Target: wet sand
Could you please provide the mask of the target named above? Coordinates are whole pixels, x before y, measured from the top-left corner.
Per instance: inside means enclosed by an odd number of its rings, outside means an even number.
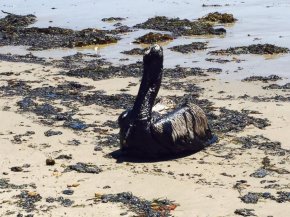
[[[218,115],[222,107],[235,111],[250,110],[249,116],[269,120],[270,126],[259,128],[251,124],[238,131],[219,133],[219,141],[201,152],[181,158],[156,162],[119,162],[109,154],[118,150],[118,142],[112,138],[105,143],[101,141],[119,133],[117,129],[107,121],[116,121],[123,108],[116,108],[112,105],[86,104],[76,98],[75,102],[65,98],[55,99],[36,97],[35,102],[39,104],[47,103],[62,109],[62,113],[73,110],[73,118],[82,120],[89,127],[83,130],[75,130],[65,127],[62,121],[53,121],[33,112],[21,109],[17,103],[25,98],[30,93],[3,95],[5,91],[1,88],[0,109],[0,150],[1,168],[0,180],[7,179],[9,183],[19,186],[4,186],[0,181],[0,216],[26,216],[30,214],[37,216],[130,216],[137,215],[126,206],[119,203],[103,203],[97,200],[95,194],[114,194],[124,192],[131,192],[136,196],[149,200],[164,198],[174,201],[179,205],[169,213],[176,217],[201,216],[241,216],[239,209],[246,209],[258,216],[286,216],[290,209],[290,196],[282,198],[280,192],[290,195],[290,144],[289,140],[290,124],[289,90],[262,89],[272,83],[283,84],[289,82],[289,66],[290,54],[261,56],[257,55],[212,56],[206,53],[213,50],[256,43],[253,38],[260,38],[259,43],[269,43],[290,48],[290,31],[284,29],[288,20],[286,12],[290,6],[286,1],[250,1],[232,3],[228,6],[216,7],[202,7],[202,2],[194,0],[195,4],[184,1],[178,3],[169,1],[160,11],[157,7],[165,3],[161,1],[151,1],[148,7],[155,10],[143,10],[139,17],[135,9],[141,7],[136,2],[128,1],[131,6],[125,10],[124,5],[116,1],[116,7],[111,11],[97,9],[97,5],[89,1],[81,4],[76,1],[58,3],[53,1],[25,2],[19,0],[12,3],[5,3],[3,10],[19,14],[35,13],[40,19],[35,25],[45,27],[53,20],[53,25],[79,29],[98,26],[112,28],[110,23],[100,22],[101,18],[113,16],[128,17],[123,23],[131,26],[144,21],[149,17],[157,15],[195,19],[213,11],[229,12],[239,19],[234,25],[226,28],[228,32],[224,37],[180,37],[164,45],[165,55],[165,68],[172,67],[178,64],[182,66],[209,68],[219,67],[223,71],[219,73],[206,72],[206,76],[187,76],[183,78],[165,78],[159,96],[176,98],[188,93],[187,87],[182,87],[171,90],[163,86],[179,81],[185,84],[195,84],[205,90],[198,92],[200,100],[206,99],[213,103],[213,111]],[[51,86],[56,87],[73,81],[92,88],[74,94],[80,97],[102,91],[108,96],[123,93],[135,96],[138,90],[139,77],[122,76],[96,80],[90,78],[70,77],[63,73],[69,70],[50,65],[19,62],[0,61],[0,73],[12,72],[11,75],[0,74],[0,86],[14,85],[12,81],[22,81],[29,86],[29,90]],[[120,54],[119,52],[141,46],[130,43],[136,38],[148,32],[148,30],[140,30],[122,36],[121,40],[116,44],[101,47],[96,52],[95,47],[71,49],[60,49],[41,51],[31,51],[34,55],[43,57],[51,61],[76,52],[98,54],[114,65],[134,63],[143,57]],[[189,54],[183,54],[171,51],[167,48],[177,45],[190,43],[194,41],[208,41],[209,49]],[[26,190],[38,194],[43,198],[35,203],[35,210],[27,212],[17,195]],[[74,171],[64,172],[67,167],[79,162],[90,163],[102,169],[99,174],[79,173]],[[261,75],[266,76],[271,74],[280,75],[283,79],[276,82],[264,83],[260,81],[250,82],[242,82],[243,78],[253,75]],[[68,208],[58,202],[48,203],[47,198],[61,196],[74,202]],[[1,53],[28,54],[24,47],[8,47],[1,48]],[[258,193],[258,201],[247,203],[241,200],[250,193]],[[206,61],[205,58],[220,58],[234,61],[223,64]],[[46,136],[47,130],[60,131],[62,135]],[[45,159],[55,159],[55,165],[47,167]],[[65,195],[61,192],[67,189],[75,190],[72,195]],[[253,174],[260,169],[266,170],[259,178]],[[10,168],[20,166],[23,171],[14,173]],[[263,135],[256,144],[251,143],[257,135]],[[61,155],[71,156],[71,159],[56,159]],[[108,2],[101,1],[103,8],[108,8]],[[237,141],[240,137],[249,138],[250,143],[244,140]],[[275,99],[279,95],[289,100]],[[265,193],[270,193],[273,197],[267,198]],[[269,165],[265,165],[265,159],[269,159]],[[78,16],[85,18],[79,22]],[[77,183],[76,187],[66,187]],[[212,4],[216,2],[210,1],[205,4]],[[62,19],[65,13],[68,19]],[[237,62],[237,58],[246,61]],[[224,5],[226,0],[218,3]],[[25,183],[29,186],[19,187]],[[127,61],[119,60],[127,57]],[[17,87],[11,91],[18,91]],[[36,9],[31,9],[32,4]]]

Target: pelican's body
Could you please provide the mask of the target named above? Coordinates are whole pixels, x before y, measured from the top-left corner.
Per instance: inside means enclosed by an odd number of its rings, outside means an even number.
[[[168,114],[161,116],[153,115],[152,109],[161,84],[163,64],[163,52],[160,46],[154,44],[145,54],[143,60],[143,75],[140,87],[133,108],[122,113],[118,119],[120,130],[120,136],[121,150],[133,156],[150,157],[168,156],[172,155],[181,154],[187,152],[196,152],[207,146],[214,138],[208,125],[207,117],[201,108],[194,104],[188,103]]]

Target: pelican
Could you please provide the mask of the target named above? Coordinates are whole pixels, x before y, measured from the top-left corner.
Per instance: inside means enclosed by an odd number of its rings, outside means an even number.
[[[145,53],[143,57],[143,74],[139,90],[132,109],[123,112],[118,119],[121,151],[131,156],[137,157],[152,158],[198,152],[215,141],[215,137],[211,131],[208,124],[208,120],[203,110],[198,106],[191,103],[187,103],[176,109],[163,115],[156,115],[152,110],[156,98],[161,85],[163,66],[163,48],[156,44],[150,47]]]

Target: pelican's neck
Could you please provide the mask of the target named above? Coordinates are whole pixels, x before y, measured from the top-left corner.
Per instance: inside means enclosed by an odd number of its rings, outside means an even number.
[[[132,110],[135,120],[148,122],[149,123],[152,117],[152,109],[159,90],[161,85],[162,77],[162,66],[160,67],[153,67],[144,65],[144,70],[139,90]],[[156,75],[154,79],[149,79],[149,73]]]

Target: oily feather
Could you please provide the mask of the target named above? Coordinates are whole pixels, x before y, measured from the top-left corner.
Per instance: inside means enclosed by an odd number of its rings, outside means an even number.
[[[164,144],[169,149],[176,149],[176,145],[181,149],[186,149],[193,144],[196,144],[198,147],[203,142],[207,140],[207,134],[209,130],[208,123],[206,116],[202,109],[196,105],[191,103],[183,106],[183,107],[176,110],[175,111],[164,116],[152,124],[152,134],[155,139],[159,141],[160,144]],[[192,149],[199,148],[193,146]]]

